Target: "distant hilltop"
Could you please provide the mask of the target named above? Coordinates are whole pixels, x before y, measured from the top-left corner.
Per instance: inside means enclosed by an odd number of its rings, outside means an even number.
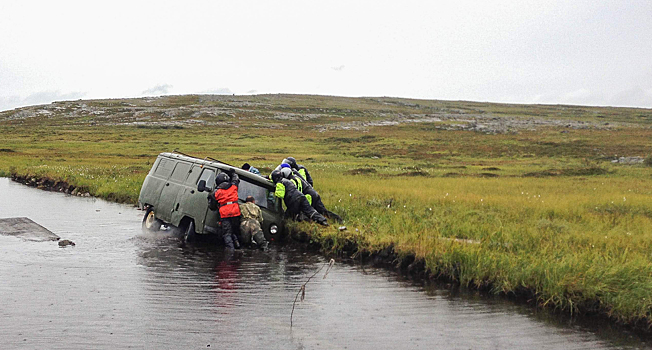
[[[358,98],[310,95],[270,94],[237,96],[225,95],[190,95],[116,99],[60,101],[45,105],[31,106],[0,112],[0,125],[88,125],[119,125],[146,128],[180,128],[210,126],[267,128],[312,128],[318,131],[341,130],[367,130],[371,127],[419,123],[426,123],[434,128],[449,130],[467,130],[491,134],[518,132],[522,130],[535,130],[542,127],[556,127],[578,129],[608,129],[632,126],[639,127],[652,127],[652,109],[613,107],[596,107],[561,105],[533,105],[412,99],[384,97],[362,97]]]

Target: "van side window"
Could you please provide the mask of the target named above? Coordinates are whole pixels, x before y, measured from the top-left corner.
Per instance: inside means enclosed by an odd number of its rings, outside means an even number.
[[[187,176],[191,166],[190,164],[182,162],[178,162],[174,169],[170,178],[170,181],[178,182],[179,183],[183,183],[185,180]]]
[[[199,181],[204,180],[206,181],[206,187],[210,190],[208,191],[212,191],[213,188],[215,183],[215,171],[212,169],[205,168],[202,173],[201,176],[197,182],[198,185]]]
[[[175,162],[168,159],[162,158],[161,158],[155,172],[155,175],[166,179],[169,177],[172,172],[174,168]]]
[[[185,182],[185,184],[191,187],[194,187],[198,182],[202,167],[197,165],[194,165],[190,171],[190,172]]]

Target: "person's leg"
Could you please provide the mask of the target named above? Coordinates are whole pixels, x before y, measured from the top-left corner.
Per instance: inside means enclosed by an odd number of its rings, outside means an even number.
[[[285,218],[288,219],[293,219],[293,221],[298,213],[299,215],[300,209],[299,203],[298,201],[296,202],[286,203],[286,207],[287,209],[285,212]]]
[[[322,215],[327,215],[328,211],[322,201],[319,195],[315,195],[317,196],[313,196],[313,201],[312,205],[315,209],[316,211]]]
[[[247,220],[243,220],[240,225],[240,227],[241,243],[246,246],[251,244],[251,242],[253,230],[250,219]]]
[[[231,233],[232,231],[231,226],[231,222],[228,218],[226,219],[222,219],[221,222],[223,236],[223,240],[226,248],[229,249],[234,249],[235,247],[234,241],[233,241]]]
[[[311,220],[323,225],[327,226],[328,224],[327,220],[312,207],[305,198],[306,197],[302,197],[299,203],[301,212],[302,212]]]
[[[261,228],[259,223],[256,221],[254,226],[253,224],[253,237],[255,241],[257,246],[262,249],[266,249],[268,245],[268,243],[265,238],[264,235],[262,228]]]
[[[312,197],[313,200],[312,205],[315,209],[320,214],[328,219],[334,220],[341,223],[343,221],[342,220],[340,216],[328,210],[327,210],[320,197],[319,194],[315,193]]]
[[[338,223],[342,223],[343,221],[341,217],[339,215],[327,210],[326,214],[324,214],[325,217],[329,219],[337,221]]]
[[[237,250],[241,247],[240,241],[241,242],[239,226],[240,228],[240,216],[236,217],[228,218],[232,221],[231,222],[232,231],[231,231],[233,242],[234,240],[234,245]]]

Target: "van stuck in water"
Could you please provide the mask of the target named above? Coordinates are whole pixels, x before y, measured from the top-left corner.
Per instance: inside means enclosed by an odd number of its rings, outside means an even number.
[[[284,215],[281,200],[274,196],[275,185],[269,180],[261,176],[226,164],[210,158],[200,159],[178,153],[165,153],[159,154],[143,183],[138,200],[138,207],[146,211],[143,220],[143,229],[150,231],[158,231],[162,225],[168,225],[178,229],[184,242],[193,240],[196,235],[222,235],[220,224],[219,211],[209,209],[207,197],[215,188],[216,175],[223,172],[235,171],[241,180],[238,189],[239,203],[243,203],[248,196],[254,197],[256,205],[260,206],[263,216],[262,228],[267,241],[279,240],[283,231]]]

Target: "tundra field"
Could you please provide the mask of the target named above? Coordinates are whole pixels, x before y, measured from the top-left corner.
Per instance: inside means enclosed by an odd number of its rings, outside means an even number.
[[[201,158],[209,156],[240,167],[246,161],[267,174],[287,156],[293,156],[308,168],[327,207],[344,217],[347,230],[340,231],[336,224],[326,228],[304,223],[296,225],[333,254],[355,243],[359,252],[376,252],[391,246],[398,255],[421,258],[431,273],[497,293],[533,296],[539,305],[573,312],[603,313],[618,322],[650,328],[652,320],[652,110],[569,106],[519,105],[381,98],[351,98],[293,95],[228,96],[193,95],[135,99],[70,101],[0,112],[0,176],[18,175],[46,187],[44,180],[67,183],[69,192],[84,193],[118,202],[136,203],[142,182],[159,152],[176,150]]]

